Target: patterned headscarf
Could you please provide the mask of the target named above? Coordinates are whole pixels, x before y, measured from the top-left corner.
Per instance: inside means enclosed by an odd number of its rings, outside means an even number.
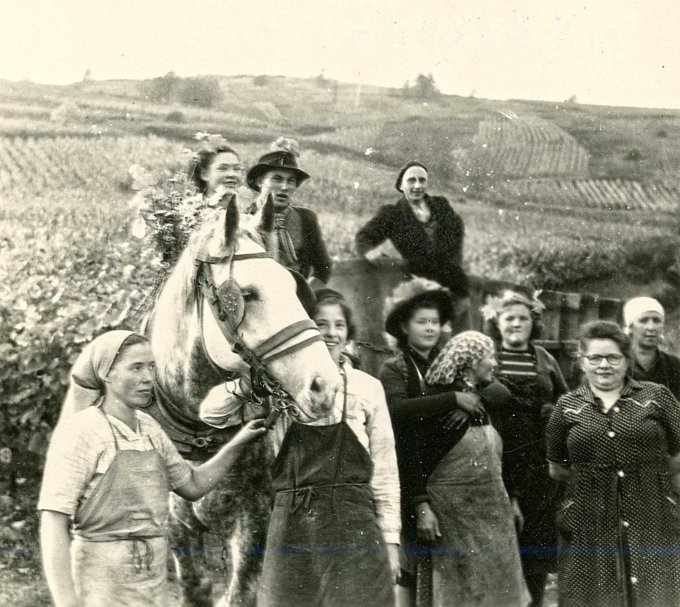
[[[123,344],[134,332],[125,330],[114,330],[105,333],[97,337],[83,349],[73,366],[69,375],[69,387],[62,408],[61,419],[84,409],[98,401],[104,393],[104,382]]]
[[[488,336],[476,331],[465,331],[453,337],[443,348],[432,364],[425,378],[429,384],[450,384],[461,378],[464,371],[474,366],[494,351],[494,343]]]

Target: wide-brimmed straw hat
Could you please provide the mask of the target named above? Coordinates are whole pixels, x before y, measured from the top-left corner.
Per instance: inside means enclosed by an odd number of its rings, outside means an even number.
[[[297,179],[298,186],[311,176],[299,168],[294,154],[285,150],[277,150],[266,154],[260,157],[257,164],[252,167],[248,172],[246,178],[247,183],[250,188],[256,191],[261,191],[258,181],[268,171],[279,169],[285,169],[294,173]]]
[[[387,298],[385,307],[386,313],[385,331],[399,340],[404,335],[400,325],[408,318],[413,309],[423,304],[432,304],[438,308],[441,317],[445,322],[452,316],[453,304],[450,292],[437,282],[420,277],[416,277],[398,285],[393,292],[391,296]]]

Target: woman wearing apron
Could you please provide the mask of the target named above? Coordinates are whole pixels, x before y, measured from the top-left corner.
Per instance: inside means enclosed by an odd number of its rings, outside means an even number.
[[[213,488],[237,459],[242,446],[265,432],[261,421],[251,422],[209,461],[194,469],[183,460],[170,440],[152,418],[136,408],[146,406],[152,394],[154,366],[150,346],[144,337],[128,331],[112,331],[98,337],[82,352],[71,371],[69,388],[61,418],[53,434],[47,456],[38,508],[41,512],[41,545],[45,575],[56,606],[166,606],[167,543],[168,497],[171,489],[187,499],[196,500]]]
[[[417,433],[418,450],[423,455],[421,469],[428,500],[419,505],[429,512],[433,523],[430,538],[435,544],[432,553],[432,604],[441,607],[493,607],[502,606],[525,607],[531,600],[524,582],[515,528],[513,509],[504,486],[501,473],[502,440],[486,414],[472,417],[462,428],[446,431],[435,426]],[[493,340],[476,331],[466,331],[455,336],[445,345],[430,367],[425,378],[428,383],[443,386],[444,391],[452,389],[480,393],[485,404],[492,408],[501,404],[501,391],[509,399],[508,390],[492,381],[496,365]]]
[[[266,607],[301,606],[394,606],[394,582],[398,567],[397,547],[400,529],[399,485],[393,434],[383,391],[379,381],[345,363],[342,351],[353,332],[351,313],[340,294],[327,288],[318,301],[314,318],[343,378],[344,386],[331,416],[313,424],[303,424],[281,418],[274,429],[274,442],[278,452],[273,468],[273,478],[276,494],[269,530],[258,605]]]

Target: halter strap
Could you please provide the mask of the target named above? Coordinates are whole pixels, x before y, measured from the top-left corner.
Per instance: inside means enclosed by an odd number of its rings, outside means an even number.
[[[267,357],[267,355],[281,345],[307,330],[314,330],[317,334],[313,339],[313,341],[321,340],[318,328],[314,322],[310,319],[304,319],[291,324],[268,338],[258,345],[252,348],[253,354],[264,362],[264,359],[272,360],[281,356],[280,352]]]

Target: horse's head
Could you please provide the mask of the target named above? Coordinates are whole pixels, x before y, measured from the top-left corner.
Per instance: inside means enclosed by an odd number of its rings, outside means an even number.
[[[186,249],[169,278],[156,308],[163,306],[163,296],[181,300],[184,318],[177,318],[174,330],[178,337],[174,342],[175,364],[183,367],[181,375],[186,378],[192,375],[191,360],[200,362],[200,357],[186,355],[186,362],[180,362],[178,349],[202,349],[210,364],[226,371],[245,371],[244,359],[253,354],[269,373],[294,400],[301,414],[301,420],[326,416],[332,405],[341,380],[338,371],[324,343],[317,339],[318,332],[299,301],[293,276],[266,253],[263,239],[271,225],[272,210],[266,204],[260,216],[249,218],[250,226],[238,212],[236,200],[232,198],[225,210],[215,212],[192,237]],[[152,341],[162,381],[172,376],[173,371],[159,359],[167,358],[168,332],[172,330],[172,319],[159,320],[159,314],[155,314],[152,329]],[[253,224],[261,219],[260,226]],[[214,386],[208,385],[205,392]]]

